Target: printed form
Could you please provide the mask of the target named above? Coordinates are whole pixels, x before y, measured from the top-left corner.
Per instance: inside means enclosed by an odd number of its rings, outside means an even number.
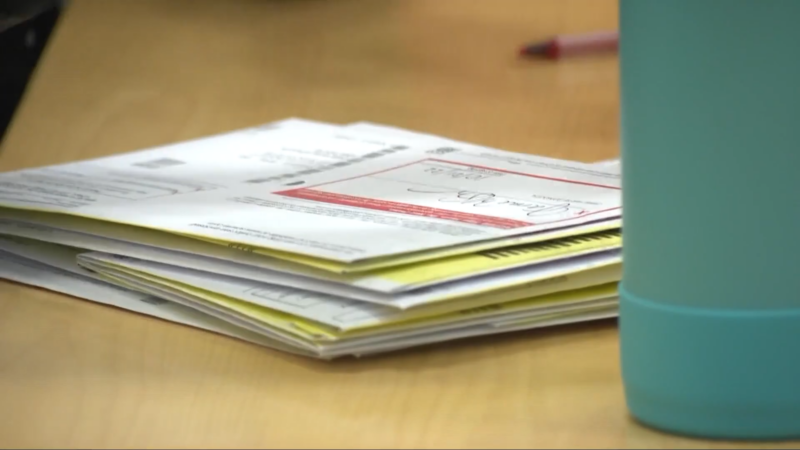
[[[588,164],[502,151],[435,136],[364,122],[343,126],[291,119],[233,132],[111,157],[0,174],[0,233],[17,237],[0,237],[0,276],[295,353],[323,358],[374,353],[445,340],[615,316],[621,259],[619,166],[614,161]]]
[[[347,263],[543,231],[620,217],[619,177],[596,166],[467,146],[463,148],[395,145],[347,130],[318,130],[311,133],[306,125],[262,129],[248,145],[235,145],[247,132],[235,134],[228,151],[220,151],[220,144],[169,148],[44,168],[0,174],[0,205],[70,214],[123,223],[206,239],[304,255]],[[353,152],[342,161],[294,171],[273,163],[260,165],[247,158],[262,158],[267,147],[282,155],[290,148],[337,149]],[[182,162],[157,165],[153,161],[166,159]]]

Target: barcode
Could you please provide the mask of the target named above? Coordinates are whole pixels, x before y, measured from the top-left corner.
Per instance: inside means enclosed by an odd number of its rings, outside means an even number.
[[[427,151],[426,153],[431,154],[441,155],[458,151],[458,149],[450,147],[440,147],[442,148],[438,148]]]
[[[610,245],[621,244],[621,232],[618,230],[598,232],[593,234],[576,236],[557,239],[554,240],[521,245],[505,248],[477,252],[477,254],[493,260],[525,255],[525,254],[549,251],[563,250],[583,246],[587,244],[595,244],[602,246],[604,240]]]
[[[150,169],[157,169],[166,167],[170,167],[185,164],[185,162],[180,160],[169,158],[161,158],[159,159],[132,164],[135,166]]]
[[[153,305],[162,305],[168,303],[168,301],[157,297],[152,296],[148,296],[140,299],[143,303],[147,303]]]

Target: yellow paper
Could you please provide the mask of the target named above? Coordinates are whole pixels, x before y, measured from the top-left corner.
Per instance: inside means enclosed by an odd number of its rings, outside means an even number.
[[[242,316],[253,319],[268,326],[277,328],[312,342],[334,341],[349,337],[370,335],[391,331],[412,329],[459,320],[467,316],[476,317],[494,315],[500,311],[505,312],[519,311],[539,305],[580,300],[584,299],[612,297],[616,294],[616,284],[612,283],[583,289],[519,300],[502,302],[503,297],[495,295],[491,298],[476,299],[472,302],[453,302],[451,311],[437,314],[430,310],[427,316],[420,316],[413,312],[406,317],[400,317],[388,323],[345,332],[329,326],[222,295],[120,266],[115,266],[111,269],[162,287],[182,292],[191,296],[198,301],[211,303]],[[500,303],[487,303],[501,299]]]
[[[621,245],[621,238],[618,230],[602,231],[591,234],[513,246],[501,251],[489,250],[359,273],[339,274],[263,256],[256,255],[193,239],[157,231],[76,217],[26,211],[12,211],[0,209],[0,219],[11,219],[0,223],[0,229],[5,227],[9,233],[24,233],[28,237],[111,253],[217,273],[226,273],[268,283],[273,282],[263,271],[243,271],[239,264],[309,277],[379,292],[399,292],[424,286],[510,268],[616,248]],[[310,282],[302,282],[310,290],[330,291],[330,287],[323,284],[319,290]],[[70,233],[78,233],[79,240],[72,239],[75,235],[63,237]],[[202,255],[210,258],[192,258],[190,254]],[[25,221],[22,225],[12,220]],[[251,277],[244,272],[256,274]],[[29,223],[34,225],[24,228]]]
[[[505,238],[426,251],[410,253],[391,257],[381,258],[347,264],[309,256],[250,246],[231,242],[205,238],[195,235],[190,237],[197,239],[247,252],[264,255],[339,274],[357,274],[370,273],[383,269],[409,265],[455,256],[519,245],[532,244],[540,242],[605,231],[619,230],[621,221],[609,221],[601,223],[554,231],[539,233],[533,235]]]
[[[296,316],[343,331],[379,326],[416,317],[422,317],[450,312],[466,308],[536,297],[610,283],[618,282],[620,275],[620,264],[615,264],[569,273],[564,273],[536,280],[521,277],[518,285],[510,288],[493,290],[480,294],[460,297],[456,300],[438,301],[404,309],[399,305],[369,303],[342,297],[283,286],[255,283],[244,279],[149,262],[132,258],[100,254],[85,254],[78,259],[83,266],[98,270],[116,270],[121,268],[136,273],[143,273],[158,279],[181,284]]]

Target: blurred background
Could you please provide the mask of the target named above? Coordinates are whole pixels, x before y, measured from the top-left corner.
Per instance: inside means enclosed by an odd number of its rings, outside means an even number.
[[[66,5],[66,0],[0,0],[0,142],[1,142],[23,95],[29,79],[48,41],[52,30]]]
[[[30,17],[6,31],[8,46],[19,51],[3,51],[19,70],[4,71],[11,64],[4,60],[0,69],[16,88],[1,88],[17,111],[0,142],[0,153],[20,145],[37,150],[17,152],[14,167],[38,164],[37,155],[49,155],[48,164],[86,157],[86,148],[94,148],[97,156],[139,149],[293,117],[340,123],[369,120],[507,150],[548,154],[552,157],[590,161],[616,157],[618,145],[617,59],[615,55],[574,58],[557,63],[518,56],[519,45],[548,39],[558,33],[572,34],[617,29],[616,0],[84,0],[70,0],[67,4],[50,0],[0,0],[3,5],[14,3],[14,17]]]

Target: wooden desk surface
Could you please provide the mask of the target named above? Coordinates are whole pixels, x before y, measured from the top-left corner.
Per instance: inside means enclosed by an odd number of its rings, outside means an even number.
[[[590,161],[616,156],[618,146],[617,70],[615,56],[552,63],[516,60],[514,51],[521,43],[558,33],[616,28],[616,3],[604,0],[225,0],[159,1],[75,0],[60,26],[2,148],[0,171],[120,152],[221,132],[292,116],[338,122],[371,120],[517,151]],[[285,355],[222,337],[66,297],[0,282],[0,447],[406,447],[567,447],[706,448],[731,446],[666,436],[640,427],[627,417],[618,367],[617,330],[613,321],[441,345],[365,360],[322,363]]]

